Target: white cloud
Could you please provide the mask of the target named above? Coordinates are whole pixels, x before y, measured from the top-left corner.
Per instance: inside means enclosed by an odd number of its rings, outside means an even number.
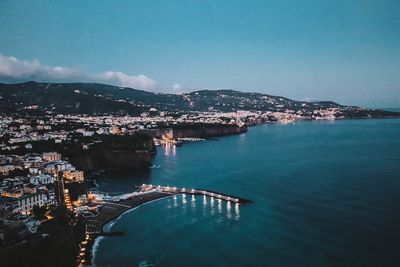
[[[14,57],[8,57],[0,54],[0,81],[7,82],[21,82],[30,80],[52,82],[94,82],[107,83],[119,86],[137,88],[135,89],[152,90],[156,89],[156,82],[145,75],[141,74],[135,76],[116,71],[108,71],[95,75],[88,74],[81,71],[62,66],[51,67],[42,64],[37,60],[33,60],[29,61],[25,60],[20,60]]]
[[[119,85],[125,87],[130,87],[140,89],[150,90],[154,90],[156,86],[156,82],[153,80],[147,77],[146,75],[140,74],[136,76],[128,75],[122,72],[108,71],[100,74],[98,77],[100,80],[104,80],[104,82],[107,82]]]
[[[178,94],[182,93],[182,86],[181,88],[180,84],[176,83],[175,84],[171,86],[171,89],[173,93]]]

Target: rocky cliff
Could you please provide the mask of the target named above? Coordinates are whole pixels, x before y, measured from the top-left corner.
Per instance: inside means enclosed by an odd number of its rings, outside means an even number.
[[[239,126],[235,124],[216,124],[198,123],[196,124],[184,124],[174,125],[170,128],[158,129],[151,131],[150,134],[155,137],[159,138],[163,136],[173,139],[188,137],[193,138],[206,138],[226,135],[237,134],[243,133],[247,131],[247,126]]]
[[[87,171],[95,171],[109,169],[140,169],[147,168],[152,166],[152,153],[148,150],[133,150],[129,151],[125,150],[101,149],[95,149],[83,153],[74,155],[70,157],[71,163],[79,169]]]

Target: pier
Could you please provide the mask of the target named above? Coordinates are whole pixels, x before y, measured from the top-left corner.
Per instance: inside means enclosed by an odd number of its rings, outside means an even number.
[[[144,184],[140,187],[142,191],[150,191],[155,190],[171,194],[180,194],[197,195],[201,195],[223,200],[228,202],[232,202],[236,203],[243,204],[251,202],[250,200],[235,196],[225,194],[213,191],[202,189],[190,189],[173,187],[165,186],[156,186],[149,184],[151,185],[148,185]]]
[[[218,192],[202,189],[191,189],[157,185],[143,184],[138,191],[113,197],[110,201],[109,199],[104,197],[99,200],[94,197],[91,203],[99,206],[99,211],[97,215],[87,219],[85,229],[85,240],[82,241],[80,245],[80,252],[77,260],[78,262],[78,266],[83,266],[90,265],[92,260],[91,249],[97,236],[114,235],[122,235],[124,232],[104,232],[102,227],[111,221],[117,219],[120,215],[129,210],[151,201],[180,194],[185,195],[199,195],[213,199],[222,200],[226,201],[228,204],[233,203],[237,208],[241,204],[250,203],[251,201],[247,199]]]

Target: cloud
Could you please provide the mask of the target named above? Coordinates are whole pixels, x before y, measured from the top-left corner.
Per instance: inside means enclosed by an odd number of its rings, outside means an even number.
[[[170,88],[174,94],[178,94],[182,93],[182,86],[181,88],[180,84],[176,83],[175,84],[170,87]]]
[[[107,82],[119,85],[125,87],[130,87],[139,89],[154,90],[156,86],[156,82],[145,75],[141,74],[134,76],[128,75],[122,72],[109,71],[99,74],[98,78]]]
[[[0,81],[13,83],[16,82],[21,82],[30,80],[50,82],[95,82],[112,84],[118,86],[129,87],[146,90],[155,90],[157,83],[152,79],[145,75],[141,74],[135,76],[116,71],[108,71],[95,75],[88,74],[81,71],[63,66],[55,66],[55,67],[43,65],[37,60],[33,60],[29,61],[25,60],[20,60],[14,57],[8,57],[0,54]]]

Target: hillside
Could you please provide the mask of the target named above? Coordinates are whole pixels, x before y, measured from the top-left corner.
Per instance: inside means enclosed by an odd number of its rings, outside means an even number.
[[[203,90],[179,95],[148,92],[134,89],[94,83],[47,83],[28,82],[17,84],[0,84],[0,112],[9,114],[23,111],[32,112],[53,111],[59,113],[82,114],[107,114],[138,115],[153,108],[160,110],[176,112],[201,111],[219,111],[228,112],[242,110],[270,111],[275,112],[300,111],[304,114],[311,114],[316,110],[331,108],[340,108],[344,117],[375,117],[398,116],[399,113],[343,106],[331,101],[309,102],[292,100],[284,97],[255,93],[242,92],[231,90]]]

